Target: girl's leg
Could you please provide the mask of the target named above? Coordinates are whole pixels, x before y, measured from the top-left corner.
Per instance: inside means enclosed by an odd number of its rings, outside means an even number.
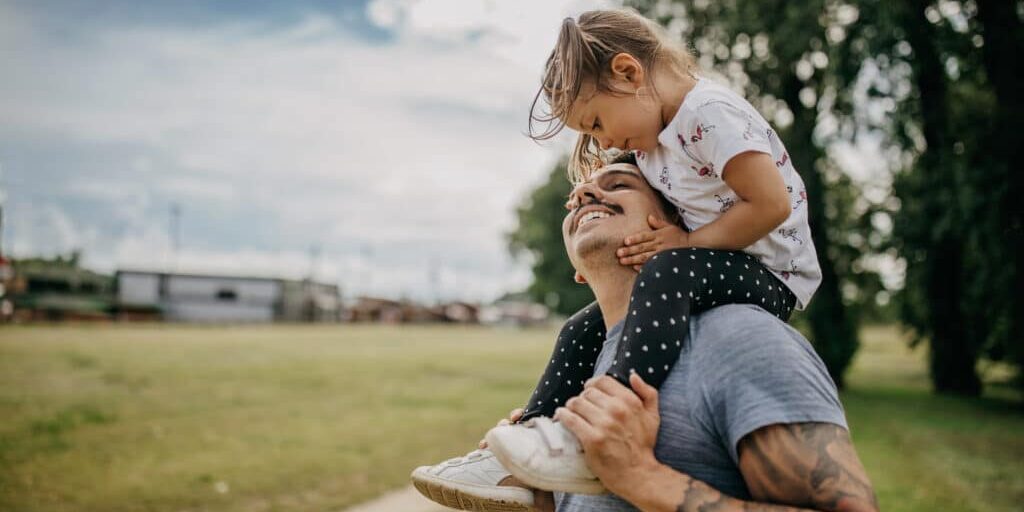
[[[690,315],[719,305],[743,303],[756,305],[787,321],[796,303],[795,296],[754,257],[742,252],[689,248],[661,251],[644,264],[635,283],[622,335],[615,358],[607,374],[628,386],[629,372],[636,371],[650,386],[659,387],[677,360],[688,331]]]
[[[582,391],[584,382],[593,375],[595,362],[605,339],[605,329],[604,322],[599,306],[594,302],[573,315],[563,326],[559,334],[549,362],[528,403],[520,422],[539,416],[553,417],[555,409],[565,404],[567,400]]]

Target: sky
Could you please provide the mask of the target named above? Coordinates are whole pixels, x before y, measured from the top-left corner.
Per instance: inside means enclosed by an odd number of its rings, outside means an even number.
[[[515,227],[514,209],[568,148],[569,135],[539,145],[525,136],[528,111],[561,19],[610,2],[595,0],[456,1],[432,0],[149,2],[134,0],[75,2],[0,0],[0,187],[4,191],[3,252],[9,256],[51,256],[80,250],[86,267],[107,272],[128,269],[314,278],[339,283],[347,296],[366,294],[427,300],[489,300],[529,284],[528,263],[510,258],[504,236]]]

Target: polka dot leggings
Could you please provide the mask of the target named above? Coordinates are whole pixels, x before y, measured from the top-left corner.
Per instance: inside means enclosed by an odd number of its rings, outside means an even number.
[[[678,358],[688,332],[688,322],[691,315],[724,304],[754,304],[787,321],[797,300],[790,290],[754,257],[742,252],[687,248],[666,250],[655,255],[644,264],[634,285],[620,342],[608,374],[628,386],[628,374],[633,370],[658,389]],[[571,317],[561,329],[548,365],[528,403],[521,421],[537,416],[550,416],[569,399],[582,391],[584,382],[592,376],[597,357],[605,340],[604,320],[596,303],[592,303]]]

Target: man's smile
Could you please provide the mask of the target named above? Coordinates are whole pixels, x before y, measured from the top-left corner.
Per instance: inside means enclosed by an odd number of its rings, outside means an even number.
[[[595,201],[579,208],[573,215],[573,221],[570,232],[575,233],[579,228],[586,224],[595,220],[610,217],[610,216],[623,213],[623,209],[617,205],[609,203]]]
[[[605,218],[611,216],[611,214],[607,212],[603,211],[598,211],[594,210],[596,211],[591,211],[583,215],[580,219],[577,224],[577,229],[578,229],[589,222],[601,218]]]

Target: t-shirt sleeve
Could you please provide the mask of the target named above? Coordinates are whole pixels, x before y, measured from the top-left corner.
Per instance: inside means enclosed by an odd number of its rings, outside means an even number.
[[[848,428],[837,390],[824,364],[807,341],[798,332],[761,309],[742,305],[742,311],[734,311],[717,329],[714,340],[717,345],[704,374],[710,376],[703,385],[704,400],[718,436],[727,443],[730,456],[738,464],[737,444],[746,435],[767,425],[806,422],[830,423]]]
[[[694,115],[687,124],[689,133],[684,134],[686,144],[697,157],[709,166],[710,172],[717,176],[722,176],[726,165],[731,159],[742,153],[750,151],[772,154],[770,142],[767,137],[767,133],[752,115],[740,108],[722,100],[713,100],[694,108]]]

